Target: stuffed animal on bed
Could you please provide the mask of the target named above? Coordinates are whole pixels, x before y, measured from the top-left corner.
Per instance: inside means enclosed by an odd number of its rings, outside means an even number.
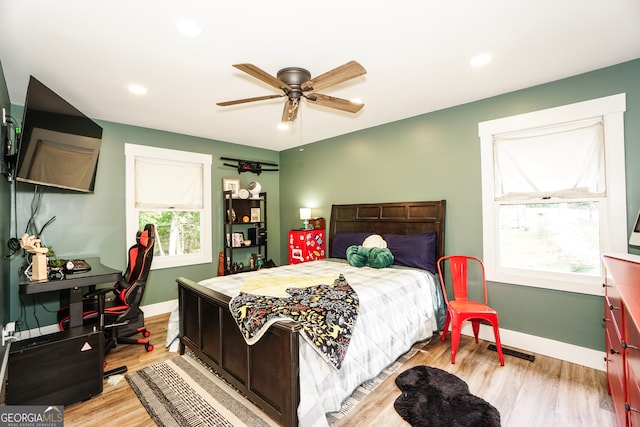
[[[379,235],[371,235],[365,239],[362,245],[353,245],[347,248],[346,254],[348,262],[355,267],[363,267],[368,265],[373,268],[383,268],[388,267],[393,264],[394,258],[391,252],[387,247],[386,241]]]

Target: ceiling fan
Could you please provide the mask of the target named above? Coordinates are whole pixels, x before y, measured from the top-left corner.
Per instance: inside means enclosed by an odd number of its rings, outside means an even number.
[[[308,101],[323,106],[353,113],[360,111],[364,104],[322,94],[315,92],[362,75],[367,72],[357,61],[351,61],[312,79],[309,70],[297,67],[289,67],[281,69],[275,77],[252,64],[233,64],[234,67],[278,89],[282,90],[283,94],[277,95],[269,95],[216,103],[220,106],[227,106],[287,96],[281,122],[294,122],[297,118],[301,97]]]

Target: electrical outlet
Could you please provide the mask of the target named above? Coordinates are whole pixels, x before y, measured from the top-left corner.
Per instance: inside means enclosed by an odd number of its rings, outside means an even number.
[[[9,322],[2,330],[2,345],[3,347],[10,337],[13,337],[15,332],[15,322]]]

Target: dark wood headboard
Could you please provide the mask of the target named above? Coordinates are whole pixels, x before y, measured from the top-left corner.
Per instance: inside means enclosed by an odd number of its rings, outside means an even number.
[[[437,259],[444,255],[444,240],[446,200],[438,201],[402,202],[356,204],[332,205],[331,217],[328,231],[329,237],[329,256],[332,256],[331,251],[333,236],[336,232],[369,232],[382,235],[386,233],[403,234],[415,234],[427,231],[435,231],[437,235]]]

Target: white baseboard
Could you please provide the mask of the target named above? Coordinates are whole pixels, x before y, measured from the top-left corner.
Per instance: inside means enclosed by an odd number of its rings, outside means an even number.
[[[602,371],[606,371],[606,365],[604,361],[604,352],[549,339],[527,334],[500,328],[500,336],[502,345],[511,348],[526,352],[531,352],[577,364]],[[479,338],[486,341],[495,342],[492,326],[481,324]],[[463,326],[461,334],[473,336],[471,324],[467,322]]]
[[[142,311],[144,312],[145,318],[163,314],[170,313],[178,304],[178,299],[174,299],[176,300],[172,300],[158,303],[144,306],[141,306]]]

